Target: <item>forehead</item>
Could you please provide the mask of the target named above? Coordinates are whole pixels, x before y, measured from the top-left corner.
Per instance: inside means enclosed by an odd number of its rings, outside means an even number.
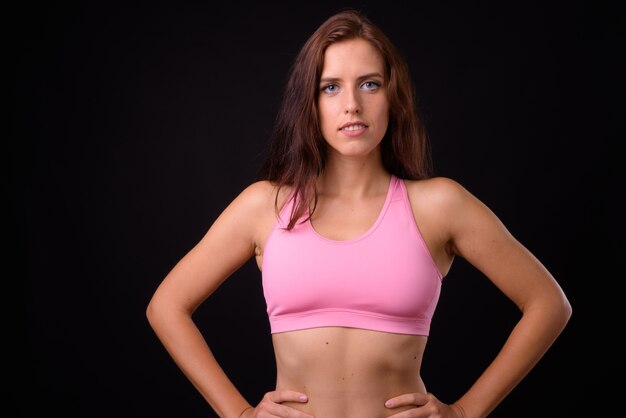
[[[324,54],[324,63],[322,73],[322,77],[346,77],[375,72],[384,73],[384,65],[382,55],[368,41],[361,39],[350,39],[352,40],[342,41],[328,46]]]

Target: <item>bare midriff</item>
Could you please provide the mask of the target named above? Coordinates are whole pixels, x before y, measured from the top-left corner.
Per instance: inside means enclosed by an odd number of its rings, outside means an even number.
[[[287,402],[283,404],[313,415],[317,418],[384,418],[410,408],[406,407],[391,409],[385,407],[385,401],[401,394],[427,392],[419,373],[427,337],[338,327],[324,327],[273,334],[277,368],[277,380],[276,389],[293,390],[305,393],[308,397],[308,403]]]

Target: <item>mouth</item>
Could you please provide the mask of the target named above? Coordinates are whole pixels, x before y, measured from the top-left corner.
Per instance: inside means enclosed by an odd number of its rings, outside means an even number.
[[[361,130],[367,128],[367,125],[358,123],[360,124],[349,124],[344,126],[339,129],[342,131],[348,131],[348,132],[352,131],[356,131]]]

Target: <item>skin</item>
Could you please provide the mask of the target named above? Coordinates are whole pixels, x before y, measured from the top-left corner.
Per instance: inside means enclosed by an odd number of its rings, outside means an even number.
[[[455,181],[440,177],[418,181],[405,181],[415,220],[439,270],[445,277],[455,256],[461,256],[478,269],[518,306],[522,315],[499,353],[468,391],[452,405],[445,404],[428,392],[420,376],[420,367],[428,337],[335,327],[328,327],[272,334],[277,366],[276,390],[267,393],[258,405],[252,407],[232,384],[215,359],[192,318],[192,314],[219,286],[226,278],[253,256],[261,268],[265,242],[276,221],[274,198],[276,190],[269,182],[257,182],[246,188],[221,214],[198,244],[179,261],[157,289],[147,309],[148,320],[173,359],[220,417],[361,418],[394,417],[478,418],[487,416],[536,364],[564,328],[571,314],[571,308],[561,289],[546,268],[519,242],[514,238],[491,210]],[[384,85],[382,57],[366,42],[358,39],[333,44],[326,50],[318,103],[322,132],[329,146],[327,165],[317,181],[318,205],[310,222],[318,233],[332,240],[349,240],[366,232],[376,220],[384,203],[390,179],[381,162],[379,145],[387,128],[388,106]],[[355,121],[364,126],[355,137],[339,129],[346,123]],[[285,201],[290,190],[282,189],[279,195],[279,204]]]

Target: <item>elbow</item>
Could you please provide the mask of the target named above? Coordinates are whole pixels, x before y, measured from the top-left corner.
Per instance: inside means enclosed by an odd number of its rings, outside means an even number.
[[[552,306],[549,310],[550,314],[553,319],[552,323],[556,325],[560,331],[559,332],[563,330],[567,325],[572,315],[573,310],[570,302],[564,293],[561,291],[556,297],[552,299],[549,306]]]
[[[166,292],[157,291],[148,303],[145,310],[145,315],[150,326],[156,331],[165,326],[173,320],[182,316],[190,318],[193,312],[184,304]]]
[[[569,321],[572,315],[573,311],[572,305],[568,299],[564,294],[562,297],[562,303],[561,301],[562,308],[561,308],[563,320],[563,327],[565,327]]]
[[[145,312],[146,318],[151,327],[154,328],[158,320],[158,318],[163,316],[162,302],[160,304],[160,299],[155,293],[152,297],[148,304],[147,304]]]
[[[571,318],[573,310],[570,302],[562,290],[551,292],[542,295],[536,302],[531,305],[526,305],[522,310],[524,314],[528,313],[535,317],[537,321],[545,326],[554,337],[558,335],[564,330]]]
[[[145,312],[146,318],[149,324],[152,326],[153,324],[156,313],[156,309],[154,305],[154,298],[152,298],[149,302],[146,308]]]

